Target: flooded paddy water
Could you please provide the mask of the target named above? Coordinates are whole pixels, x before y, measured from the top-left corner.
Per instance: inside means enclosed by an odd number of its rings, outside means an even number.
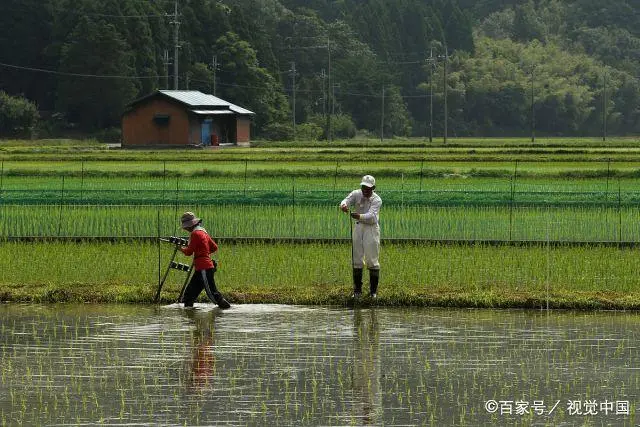
[[[439,425],[636,425],[640,390],[640,313],[539,311],[297,307],[278,305],[236,305],[224,312],[206,303],[187,310],[176,306],[70,305],[34,305],[0,304],[0,425]]]

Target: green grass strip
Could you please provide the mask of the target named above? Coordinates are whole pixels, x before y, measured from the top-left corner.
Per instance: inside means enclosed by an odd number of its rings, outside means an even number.
[[[378,305],[397,306],[514,307],[589,309],[640,309],[640,274],[636,250],[605,247],[523,247],[468,245],[425,245],[396,244],[382,246],[382,266]],[[160,246],[160,264],[158,260],[158,245],[150,243],[5,243],[0,243],[0,300],[42,302],[150,303],[157,287],[159,271],[164,269],[171,253],[170,245]],[[234,303],[276,303],[322,305],[349,305],[351,288],[350,244],[230,244],[221,246],[219,271],[216,278],[220,290]],[[185,276],[183,272],[171,271],[162,294],[162,304],[175,301]],[[188,262],[187,258],[179,257],[177,261]],[[366,297],[361,304],[372,303]]]

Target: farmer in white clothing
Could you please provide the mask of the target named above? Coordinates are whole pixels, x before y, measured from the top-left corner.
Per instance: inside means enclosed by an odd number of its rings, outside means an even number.
[[[375,192],[375,178],[370,175],[365,175],[362,180],[360,189],[352,191],[340,204],[340,209],[347,214],[352,206],[354,208],[350,215],[356,221],[352,236],[352,256],[354,291],[354,299],[362,295],[362,284],[363,268],[365,263],[369,271],[370,287],[370,297],[376,298],[379,279],[379,272],[380,266],[378,261],[380,244],[379,211],[383,201]]]

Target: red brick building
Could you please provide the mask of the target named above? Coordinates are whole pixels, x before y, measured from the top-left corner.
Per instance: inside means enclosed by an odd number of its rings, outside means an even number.
[[[254,113],[216,97],[198,91],[161,90],[136,100],[129,104],[122,117],[122,147],[158,146],[169,147],[223,145],[250,145],[250,126]]]

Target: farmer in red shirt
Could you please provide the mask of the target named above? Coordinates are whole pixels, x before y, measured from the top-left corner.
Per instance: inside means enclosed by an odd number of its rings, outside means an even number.
[[[201,225],[201,219],[197,218],[193,212],[185,212],[182,216],[181,220],[183,229],[190,232],[189,243],[187,247],[180,248],[183,253],[188,256],[194,255],[194,273],[187,287],[184,292],[183,301],[185,307],[192,307],[200,293],[204,289],[211,301],[215,302],[220,308],[225,309],[230,308],[230,305],[218,291],[215,284],[214,275],[216,268],[210,254],[216,252],[218,248],[217,244],[212,239]]]

